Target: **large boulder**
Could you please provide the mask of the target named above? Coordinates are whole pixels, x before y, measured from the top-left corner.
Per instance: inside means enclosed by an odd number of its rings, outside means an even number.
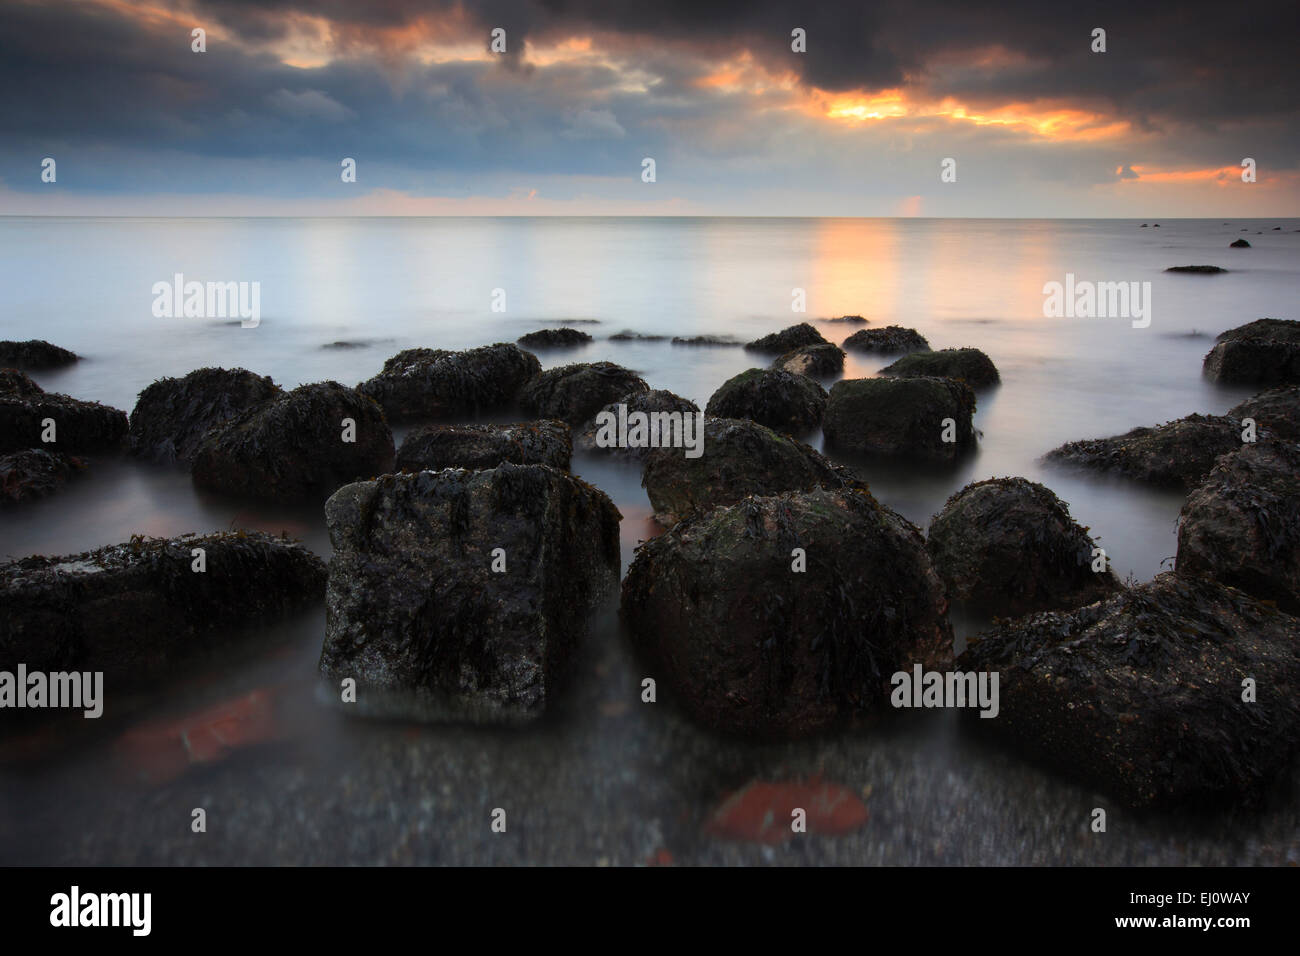
[[[36,447],[71,454],[118,450],[128,429],[127,416],[123,411],[95,402],[81,401],[59,393],[48,393],[23,373],[12,369],[2,369],[0,373],[0,454]],[[42,441],[47,433],[46,419],[53,420],[55,441]]]
[[[837,346],[828,343],[801,347],[786,353],[772,363],[772,367],[782,369],[794,374],[824,378],[836,375],[843,371],[845,356],[844,352]]]
[[[975,447],[975,434],[972,423],[976,400],[970,386],[950,378],[873,378],[839,381],[832,387],[823,420],[823,428],[828,446],[861,455],[904,458],[941,463],[950,463]]]
[[[681,415],[685,425],[685,417],[698,415],[699,409],[696,403],[669,391],[656,389],[648,391],[631,392],[601,409],[600,413],[608,413],[618,418],[620,405],[624,407],[628,416],[638,412],[648,416]],[[575,441],[576,447],[587,452],[604,453],[635,460],[643,459],[650,451],[649,445],[601,446],[596,442],[600,428],[596,422],[597,414],[583,426]],[[672,427],[674,420],[661,418],[661,423],[665,421]],[[661,424],[661,433],[665,431]],[[666,429],[671,434],[672,428]]]
[[[928,341],[913,329],[897,326],[888,326],[880,329],[863,329],[847,337],[842,344],[844,349],[869,353],[903,353],[930,349]]]
[[[1000,623],[967,649],[957,664],[962,670],[999,673],[999,714],[993,719],[973,721],[983,728],[1006,736],[1029,754],[1132,807],[1254,800],[1284,766],[1300,734],[1300,621],[1241,592],[1207,580],[1166,573],[1147,583],[1070,612],[1047,612]],[[1247,677],[1256,691],[1244,701]]]
[[[1000,378],[998,371],[987,355],[977,348],[912,351],[880,371],[880,375],[898,377],[948,377],[964,382],[972,388],[982,388],[999,384]]]
[[[381,408],[369,397],[334,381],[305,385],[256,406],[210,430],[194,452],[191,475],[196,485],[211,490],[282,502],[322,501],[342,484],[391,471],[394,459],[393,437]]]
[[[1122,435],[1099,439],[1069,442],[1049,452],[1043,459],[1050,463],[1065,464],[1119,475],[1158,486],[1193,488],[1206,478],[1218,456],[1241,448],[1242,428],[1239,420],[1230,417],[1193,415],[1158,426],[1136,428]]]
[[[1211,380],[1227,384],[1263,385],[1300,384],[1300,321],[1264,318],[1224,332],[1216,338],[1216,344],[1204,358],[1203,371]]]
[[[544,371],[531,380],[520,395],[520,403],[526,411],[537,416],[561,420],[573,426],[578,426],[590,419],[603,407],[630,393],[650,391],[648,384],[633,372],[616,364],[604,361],[593,363],[576,363]]]
[[[358,389],[380,403],[390,421],[442,418],[459,414],[478,414],[510,407],[525,383],[541,370],[537,357],[511,344],[500,343],[459,352],[419,348],[404,350],[386,361],[381,373],[360,385]]]
[[[284,393],[269,377],[257,375],[244,369],[202,368],[179,378],[165,378],[155,381],[141,392],[130,418],[129,448],[135,454],[152,460],[189,462],[208,430],[252,408]]]
[[[42,340],[15,341],[5,340],[0,342],[0,367],[11,367],[19,369],[40,370],[67,366],[80,360],[77,354]]]
[[[37,448],[8,453],[0,456],[0,502],[18,502],[49,495],[63,487],[71,477],[88,466],[81,458]]]
[[[1290,442],[1263,441],[1241,445],[1237,451],[1219,458],[1206,481],[1189,495],[1180,513],[1176,570],[1180,573],[1204,575],[1275,603],[1292,613],[1300,613],[1300,446]]]
[[[1093,572],[1093,543],[1086,530],[1071,518],[1068,506],[1046,487],[1019,477],[983,480],[969,485],[949,498],[942,511],[931,521],[926,546],[937,570],[947,586],[949,597],[968,602],[996,616],[1017,616],[1034,611],[1072,608],[1098,600],[1123,587],[1112,571]]]
[[[755,368],[743,372],[724,382],[710,398],[705,410],[707,416],[719,418],[747,418],[778,431],[799,435],[815,430],[821,423],[827,400],[827,393],[819,384],[803,375],[790,372],[782,368],[760,369]]]
[[[521,336],[517,341],[521,344],[530,348],[562,348],[573,347],[591,342],[594,338],[588,333],[571,328],[540,329]]]
[[[623,625],[685,710],[705,726],[718,731],[767,737],[796,737],[818,732],[888,707],[891,674],[915,665],[938,666],[951,658],[952,638],[943,586],[930,563],[919,531],[862,490],[822,490],[746,499],[682,523],[639,547],[622,589]],[[806,571],[794,571],[795,548],[803,549]]]
[[[396,455],[396,468],[401,471],[440,470],[447,468],[490,469],[502,464],[545,464],[563,470],[569,470],[572,448],[570,428],[562,422],[542,420],[515,424],[453,425],[431,425],[408,433]]]
[[[1271,432],[1275,437],[1300,443],[1300,384],[1267,390],[1244,401],[1228,411],[1226,416],[1239,419],[1253,418],[1258,428]]]
[[[668,448],[652,449],[646,453],[642,480],[657,521],[667,527],[690,515],[735,502],[749,495],[773,495],[788,491],[805,491],[817,488],[863,487],[852,474],[802,443],[749,420],[705,418],[703,454],[695,458],[687,457],[681,449]]]
[[[776,355],[780,355],[802,347],[811,345],[828,344],[826,339],[809,323],[805,322],[759,338],[745,345],[745,349]]]
[[[319,601],[325,592],[325,563],[300,544],[258,532],[239,531],[168,539],[136,537],[129,542],[66,557],[30,557],[0,565],[0,669],[12,672],[18,663],[25,663],[29,671],[102,671],[112,691],[141,684],[162,675],[184,660],[210,655],[232,640],[236,627],[265,624],[281,615]],[[202,549],[203,571],[195,570],[195,549]]]
[[[620,562],[619,513],[606,495],[570,475],[545,465],[503,465],[488,471],[449,470],[388,476],[343,487],[326,504],[326,518],[334,550],[329,567],[326,634],[319,669],[336,682],[349,677],[357,680],[357,705],[365,715],[512,723],[536,718],[550,708],[572,665],[574,649],[592,611],[617,585]]]

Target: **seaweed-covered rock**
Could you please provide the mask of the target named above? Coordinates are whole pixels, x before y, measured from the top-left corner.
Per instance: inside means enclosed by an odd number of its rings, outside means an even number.
[[[505,408],[511,405],[526,382],[541,370],[537,357],[511,344],[496,344],[457,352],[422,348],[404,350],[386,361],[381,373],[360,385],[359,390],[377,401],[391,422],[439,418],[459,414],[477,414]]]
[[[827,393],[821,386],[807,377],[778,368],[767,369],[750,369],[724,382],[710,398],[705,411],[707,416],[719,418],[747,418],[779,431],[802,435],[819,427],[826,405]]]
[[[822,345],[805,346],[786,353],[773,362],[772,367],[783,369],[793,374],[815,377],[828,377],[841,373],[844,367],[845,353],[838,347],[830,343]]]
[[[716,346],[726,347],[731,346],[739,346],[743,344],[733,337],[707,334],[692,336],[673,336],[672,345],[699,346],[711,347]]]
[[[326,517],[334,550],[329,566],[326,635],[319,668],[332,679],[356,678],[360,711],[371,715],[509,723],[535,718],[548,710],[571,667],[574,649],[592,611],[617,585],[620,562],[618,511],[604,493],[548,465],[503,465],[488,471],[449,470],[388,476],[343,487],[326,503]]]
[[[13,341],[5,340],[0,342],[0,366],[21,369],[39,370],[62,367],[75,363],[80,359],[75,353],[42,340]]]
[[[531,380],[520,395],[520,404],[532,415],[561,420],[576,427],[590,419],[603,407],[630,393],[649,391],[649,385],[632,371],[610,362],[572,364],[544,371]]]
[[[1251,244],[1246,240],[1240,238],[1229,244],[1231,248],[1250,248]]]
[[[804,491],[816,488],[866,487],[849,472],[802,443],[749,420],[705,418],[702,456],[687,458],[680,449],[665,448],[648,450],[641,480],[659,523],[668,526],[689,515],[736,502],[749,495],[773,495],[788,491]]]
[[[1240,419],[1252,419],[1256,424],[1257,429],[1264,429],[1281,439],[1300,442],[1300,384],[1270,389],[1242,402],[1227,412],[1228,417]]]
[[[517,340],[520,344],[533,348],[559,348],[572,347],[593,341],[591,334],[570,328],[556,328],[554,329],[543,329],[525,334]]]
[[[1300,321],[1264,318],[1224,332],[1216,338],[1216,344],[1203,359],[1203,371],[1211,380],[1227,384],[1269,385],[1300,384]]]
[[[446,468],[490,469],[505,463],[522,465],[543,464],[568,471],[573,447],[569,427],[562,422],[542,420],[507,425],[497,424],[473,425],[432,425],[413,431],[405,438],[396,456],[396,469],[404,471],[439,470]]]
[[[1213,265],[1188,265],[1184,266],[1167,267],[1164,272],[1195,274],[1214,274],[1225,273],[1229,271],[1221,267]]]
[[[643,413],[648,416],[658,415],[667,416],[681,415],[685,425],[685,416],[699,414],[699,408],[694,402],[666,390],[651,390],[640,392],[633,392],[623,396],[616,402],[607,405],[600,411],[612,414],[617,418],[620,404],[625,407],[628,415],[635,413]],[[643,459],[650,450],[649,445],[601,447],[596,443],[599,430],[594,416],[583,427],[575,439],[576,446],[584,451],[610,454],[631,459]],[[661,417],[660,433],[674,434],[675,419]],[[668,428],[662,427],[666,421]]]
[[[1190,494],[1180,513],[1176,570],[1180,573],[1204,575],[1275,603],[1292,613],[1300,613],[1300,446],[1290,442],[1264,441],[1241,445],[1237,451],[1219,458],[1205,483]]]
[[[261,533],[241,531],[166,539],[135,537],[129,542],[71,556],[26,558],[0,565],[0,670],[12,671],[19,661],[31,671],[103,671],[110,691],[138,685],[163,674],[183,660],[214,653],[233,639],[232,628],[265,624],[274,617],[319,601],[325,592],[325,564],[302,545]],[[195,549],[202,549],[203,571],[195,571]]]
[[[193,454],[192,475],[195,484],[207,489],[283,502],[322,500],[344,483],[391,471],[395,450],[391,432],[380,407],[366,395],[332,381],[305,385],[252,408],[210,430]]]
[[[863,329],[847,337],[843,343],[843,349],[871,353],[902,353],[930,349],[928,341],[913,329],[893,325],[878,329]]]
[[[23,373],[12,369],[0,370],[0,454],[36,447],[68,454],[118,450],[128,429],[126,413],[96,402],[83,401],[58,393],[48,393]],[[54,420],[54,441],[42,441],[48,433],[46,419]]]
[[[610,336],[610,341],[634,341],[649,342],[664,341],[668,339],[668,336],[660,334],[643,333],[631,330],[624,330]]]
[[[1035,611],[1072,608],[1099,600],[1123,586],[1112,571],[1093,572],[1093,543],[1086,530],[1071,518],[1067,505],[1045,486],[1018,477],[985,480],[970,484],[949,498],[942,511],[931,521],[926,547],[952,598],[969,602],[997,616],[1016,616]]]
[[[1053,767],[1134,807],[1256,799],[1285,764],[1300,735],[1300,621],[1241,592],[1207,580],[1166,573],[1147,583],[1070,612],[1048,612],[999,623],[957,661],[960,669],[999,672],[1001,710],[995,719],[973,721],[982,729],[1000,733]],[[1250,677],[1258,688],[1257,700],[1243,702],[1243,681]]]
[[[823,428],[828,446],[863,455],[907,458],[938,463],[952,462],[976,446],[972,419],[977,402],[969,385],[950,378],[873,378],[839,381],[832,387],[823,420]]]
[[[46,496],[62,488],[71,477],[87,467],[82,459],[60,453],[37,448],[18,451],[0,456],[0,502],[16,502]]]
[[[745,345],[745,349],[776,355],[780,355],[802,347],[811,345],[828,344],[825,338],[809,323],[804,322],[759,338]]]
[[[818,732],[889,706],[889,682],[893,672],[940,665],[951,658],[952,639],[943,587],[926,554],[917,529],[859,489],[820,490],[746,499],[684,522],[639,547],[622,589],[622,616],[635,644],[647,655],[686,711],[702,724],[719,731],[768,737],[794,737]],[[792,572],[792,550],[804,549],[806,571]]]
[[[834,324],[857,325],[864,325],[868,324],[868,320],[860,315],[852,314],[822,320],[828,323]]]
[[[1122,435],[1099,439],[1069,442],[1049,452],[1043,459],[1049,463],[1066,464],[1116,474],[1158,486],[1193,488],[1206,478],[1218,456],[1238,449],[1242,443],[1242,430],[1239,420],[1227,417],[1194,414],[1159,426],[1136,428]]]
[[[904,356],[882,370],[881,375],[897,377],[947,377],[962,381],[973,388],[982,388],[999,384],[1000,378],[998,371],[987,355],[977,348],[963,348],[934,351],[916,351]]]
[[[189,461],[208,430],[255,406],[284,393],[269,377],[257,375],[244,369],[202,368],[179,378],[165,378],[155,381],[141,392],[130,418],[129,448],[137,455],[159,461]]]

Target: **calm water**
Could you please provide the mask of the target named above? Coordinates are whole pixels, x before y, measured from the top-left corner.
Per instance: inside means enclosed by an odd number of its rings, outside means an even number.
[[[855,329],[816,320],[856,312],[876,327],[893,324],[916,328],[936,348],[974,346],[987,352],[1003,374],[1001,387],[980,393],[976,425],[984,434],[978,455],[947,475],[867,470],[876,496],[924,528],[949,495],[972,480],[1018,474],[1051,486],[1107,550],[1118,572],[1145,581],[1170,564],[1181,495],[1043,468],[1038,457],[1066,440],[1103,436],[1197,412],[1221,413],[1250,393],[1203,382],[1200,364],[1216,333],[1262,316],[1295,318],[1300,292],[1300,221],[1168,221],[1144,230],[1139,221],[664,219],[125,220],[0,218],[0,338],[44,338],[85,356],[70,370],[33,375],[46,388],[130,410],[139,391],[154,379],[212,365],[246,367],[289,387],[329,378],[352,385],[378,372],[385,358],[412,345],[455,349],[514,339],[535,328],[577,322],[596,339],[582,348],[538,354],[545,366],[607,359],[635,369],[650,383],[705,404],[718,384],[760,360],[741,350],[607,341],[620,329],[667,335],[729,334],[745,340],[809,319],[836,343]],[[239,526],[290,529],[324,555],[329,549],[319,514],[198,495],[183,472],[108,461],[52,499],[0,514],[0,556],[81,551],[144,533],[161,535]],[[188,279],[261,282],[262,322],[253,330],[220,320],[153,318],[151,286],[179,272]],[[1151,327],[1136,330],[1128,319],[1043,318],[1043,283],[1064,280],[1068,272],[1080,280],[1151,282]],[[624,560],[649,533],[648,504],[635,469],[578,456],[573,469],[612,495],[623,514]],[[319,621],[290,628],[295,653],[271,670],[281,678],[306,679],[319,646]],[[1232,271],[1219,276],[1167,275],[1166,266],[1215,263]],[[850,355],[845,377],[870,376],[889,361]],[[612,757],[603,744],[587,756],[598,774]],[[807,314],[791,312],[791,289],[806,289]],[[494,289],[505,289],[506,312],[490,311]],[[246,685],[250,674],[233,667],[229,687]],[[1254,248],[1234,251],[1227,244],[1244,234]],[[48,784],[57,801],[71,786]],[[614,635],[609,624],[597,629],[597,641]]]

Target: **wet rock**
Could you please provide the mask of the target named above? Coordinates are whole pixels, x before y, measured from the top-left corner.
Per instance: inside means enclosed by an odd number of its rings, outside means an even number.
[[[1194,414],[1159,426],[1136,428],[1122,435],[1099,439],[1069,442],[1049,452],[1043,459],[1050,463],[1065,464],[1119,475],[1159,486],[1193,488],[1206,478],[1218,456],[1241,448],[1242,430],[1239,420],[1227,417]]]
[[[281,502],[322,500],[344,483],[391,471],[394,459],[393,437],[380,407],[368,396],[333,381],[302,386],[254,407],[208,431],[193,455],[192,476],[195,484],[206,489]],[[354,423],[349,430],[344,420]]]
[[[743,344],[738,340],[730,336],[706,335],[692,336],[674,336],[671,343],[675,345],[698,346],[738,346]]]
[[[998,371],[987,355],[978,349],[964,348],[933,351],[917,351],[904,356],[882,370],[881,375],[899,377],[946,377],[965,382],[972,388],[982,388],[999,384],[1000,378]]]
[[[811,324],[804,322],[762,337],[745,345],[746,350],[763,352],[775,355],[780,355],[802,347],[811,345],[828,344],[825,339]]]
[[[411,432],[404,440],[396,456],[396,468],[403,471],[440,470],[447,468],[490,469],[505,463],[522,465],[543,464],[568,471],[573,447],[569,427],[562,422],[542,420],[505,425],[433,425]]]
[[[1166,268],[1165,272],[1180,273],[1205,274],[1212,274],[1225,273],[1230,271],[1214,265],[1187,265]]]
[[[556,328],[539,330],[525,334],[518,339],[519,344],[535,348],[558,348],[573,347],[593,341],[591,334],[570,328]]]
[[[1238,239],[1229,244],[1231,248],[1250,248],[1251,244],[1246,240],[1242,239]]]
[[[1264,441],[1241,445],[1237,451],[1219,458],[1205,483],[1190,494],[1180,513],[1176,570],[1180,573],[1203,575],[1269,601],[1294,614],[1300,612],[1300,446],[1290,442]]]
[[[843,371],[845,354],[840,348],[830,344],[803,347],[784,354],[773,363],[772,367],[782,369],[793,374],[823,378],[837,375]]]
[[[458,414],[478,414],[508,407],[514,402],[525,383],[541,370],[537,357],[511,344],[497,344],[457,352],[420,348],[406,350],[389,359],[380,374],[360,385],[359,390],[379,402],[390,421],[440,418]]]
[[[602,408],[629,393],[648,391],[649,385],[632,371],[610,362],[572,364],[542,372],[529,382],[520,395],[520,403],[529,414],[560,420],[576,427],[591,418]]]
[[[334,550],[329,569],[326,636],[319,668],[336,685],[344,677],[357,679],[357,709],[369,715],[511,723],[536,718],[549,709],[571,668],[574,649],[592,610],[617,586],[620,562],[618,512],[605,494],[561,471],[544,465],[504,465],[488,471],[449,470],[390,476],[341,488],[326,504],[326,518]]]
[[[325,590],[325,564],[300,544],[261,533],[244,531],[166,539],[135,536],[130,542],[65,557],[34,556],[0,565],[0,670],[12,670],[21,661],[31,671],[103,671],[111,710],[113,691],[142,685],[174,669],[178,663],[216,652],[234,639],[238,627],[265,624],[284,614],[319,601]],[[204,549],[205,571],[193,571],[194,549]]]
[[[41,370],[62,367],[75,363],[80,359],[75,353],[42,340],[15,341],[11,340],[0,341],[0,367],[10,367],[18,369]]]
[[[928,558],[919,531],[862,490],[820,490],[769,497],[751,497],[684,522],[639,547],[622,589],[623,624],[674,698],[696,720],[713,730],[765,737],[796,737],[819,732],[889,706],[889,676],[918,662],[934,667],[950,658],[952,639],[943,587]],[[807,569],[796,576],[791,570],[793,548],[804,548]]]
[[[726,381],[710,398],[705,411],[708,416],[718,418],[747,418],[780,432],[803,434],[816,429],[820,425],[827,401],[827,393],[821,386],[807,377],[778,368],[766,369],[750,369]]]
[[[941,463],[952,462],[975,447],[975,435],[972,423],[976,402],[971,388],[964,383],[948,378],[877,378],[839,381],[831,388],[822,427],[829,446],[862,455],[896,457]],[[943,441],[949,432],[954,441]]]
[[[804,811],[807,832],[827,836],[840,836],[860,829],[868,820],[868,810],[858,796],[846,788],[816,779],[806,781],[774,782],[756,780],[726,797],[710,815],[704,829],[706,834],[724,839],[767,845],[777,845],[787,842],[795,835],[791,826],[795,809]]]
[[[0,502],[19,502],[49,495],[63,487],[71,477],[87,467],[82,459],[56,452],[51,452],[44,449],[26,449],[0,456]]]
[[[646,452],[642,482],[659,523],[668,527],[687,516],[739,501],[749,495],[772,495],[788,491],[805,491],[817,488],[865,487],[846,469],[840,467],[806,445],[749,420],[705,418],[703,452],[699,458],[687,458],[681,449],[663,448]]]
[[[141,392],[130,418],[129,448],[135,454],[152,460],[189,462],[208,430],[248,410],[284,393],[269,377],[259,376],[244,369],[202,368],[179,378],[165,378],[155,381]]]
[[[643,341],[650,342],[667,340],[668,336],[664,335],[642,333],[629,330],[625,330],[609,336],[611,341]]]
[[[996,616],[1016,616],[1035,611],[1073,608],[1096,601],[1122,588],[1113,571],[1093,572],[1093,542],[1086,530],[1071,518],[1067,505],[1045,486],[1019,478],[999,478],[972,483],[948,499],[942,511],[931,521],[926,546],[951,598],[966,601]]]
[[[1239,419],[1252,418],[1256,423],[1257,429],[1265,429],[1276,437],[1291,441],[1300,441],[1300,384],[1271,389],[1246,400],[1228,411],[1226,416]]]
[[[652,390],[641,392],[633,392],[621,397],[618,401],[605,406],[601,411],[611,413],[617,417],[619,404],[626,407],[628,414],[638,412],[650,415],[657,413],[676,413],[684,416],[698,414],[699,408],[694,402],[666,390]],[[602,448],[596,444],[598,428],[594,416],[583,427],[575,440],[577,447],[584,451],[610,454],[637,460],[644,459],[650,450],[650,447],[616,447]]]
[[[928,341],[914,330],[898,326],[888,326],[880,329],[861,330],[846,338],[843,344],[843,349],[871,353],[899,353],[930,349]]]
[[[1104,791],[1129,806],[1253,802],[1286,763],[1300,732],[1300,621],[1241,592],[1207,580],[1166,573],[1147,583],[1070,612],[1047,612],[998,624],[957,661],[962,670],[999,672],[1001,710],[995,719],[973,719],[980,729],[1004,735],[1023,750],[1090,787]],[[1243,681],[1250,677],[1259,689],[1256,702],[1243,702]]]
[[[127,418],[124,412],[96,402],[81,401],[66,395],[46,392],[26,375],[13,369],[0,370],[0,454],[36,447],[71,454],[119,450],[127,430]],[[45,443],[46,419],[53,419],[55,441]]]
[[[828,323],[836,324],[863,325],[869,324],[867,319],[860,315],[846,315],[838,317],[822,320]]]
[[[1216,337],[1216,344],[1204,358],[1203,371],[1211,380],[1227,384],[1248,384],[1261,385],[1300,384],[1300,322],[1265,318],[1227,331]]]

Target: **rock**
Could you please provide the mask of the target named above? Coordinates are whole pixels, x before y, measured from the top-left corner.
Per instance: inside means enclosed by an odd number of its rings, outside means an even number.
[[[998,624],[958,660],[959,669],[1000,673],[1000,712],[995,719],[972,719],[980,728],[1006,736],[1022,749],[1089,787],[1104,791],[1129,806],[1253,802],[1284,765],[1300,733],[1300,621],[1239,591],[1205,580],[1168,573],[1104,600],[1069,612],[1048,612]],[[1258,701],[1243,702],[1243,681],[1249,677],[1258,684]]]
[[[688,459],[680,449],[653,449],[646,451],[642,482],[659,523],[667,527],[690,515],[737,502],[748,495],[773,495],[788,491],[805,491],[817,488],[866,487],[845,470],[806,445],[749,420],[705,418],[702,456]]]
[[[36,447],[71,454],[118,450],[127,431],[127,418],[124,412],[96,402],[81,401],[59,393],[47,393],[27,376],[13,369],[0,370],[0,454]],[[53,419],[55,441],[45,443],[42,439],[47,432],[45,419]]]
[[[522,465],[545,464],[565,471],[569,469],[572,447],[569,427],[562,422],[544,420],[506,425],[497,424],[475,425],[431,425],[407,434],[396,456],[396,468],[402,471],[441,470],[446,468],[491,469],[505,463]]]
[[[611,362],[571,364],[542,372],[529,382],[520,395],[520,401],[525,410],[537,416],[561,420],[576,426],[592,418],[600,409],[628,393],[648,391],[648,384],[633,372]]]
[[[698,414],[700,408],[693,402],[665,389],[630,393],[621,397],[618,401],[605,406],[601,411],[618,415],[618,405],[623,404],[629,413],[640,412],[648,414],[661,413],[679,413],[684,416]],[[577,447],[586,452],[610,454],[637,460],[644,459],[650,449],[646,447],[601,447],[596,444],[598,428],[594,416],[583,427],[575,441]]]
[[[1017,616],[1036,611],[1073,608],[1096,601],[1123,587],[1112,571],[1093,572],[1093,542],[1086,530],[1070,517],[1068,506],[1046,487],[1019,477],[983,480],[969,485],[949,498],[942,511],[931,522],[926,546],[951,598],[966,601],[996,616]]]
[[[890,675],[918,663],[937,666],[950,658],[952,642],[943,587],[926,554],[922,537],[913,526],[859,489],[820,490],[746,499],[681,523],[639,547],[622,588],[622,618],[634,642],[683,708],[696,720],[715,731],[767,737],[797,737],[820,732],[889,707]],[[808,568],[792,582],[792,550],[804,548]]]
[[[745,345],[745,349],[779,355],[809,345],[829,344],[810,323],[804,322],[762,337]]]
[[[559,470],[544,465],[503,465],[488,471],[449,470],[390,476],[341,488],[325,505],[333,552],[329,567],[326,636],[319,669],[335,683],[348,676],[357,679],[357,708],[370,715],[510,723],[536,718],[553,706],[557,692],[572,667],[574,651],[591,611],[617,586],[620,563],[619,513],[604,493]],[[502,548],[505,572],[492,571]]]
[[[754,780],[740,790],[727,796],[710,815],[703,830],[709,835],[729,840],[769,845],[783,844],[795,836],[791,823],[795,809],[804,811],[807,832],[827,836],[843,835],[860,829],[868,820],[868,810],[856,794],[846,788],[817,779],[806,781],[774,782]]]
[[[823,420],[823,429],[828,446],[862,455],[897,457],[940,463],[952,462],[975,447],[975,434],[972,423],[976,402],[972,390],[964,383],[948,378],[876,378],[839,381],[832,387]],[[943,440],[949,429],[946,419],[952,419],[951,443]]]
[[[459,414],[478,414],[510,407],[525,383],[541,370],[537,357],[511,344],[498,344],[456,352],[420,348],[406,350],[389,359],[380,374],[360,385],[359,390],[379,402],[390,421],[439,418]]]
[[[212,428],[260,404],[284,394],[269,377],[259,376],[244,369],[202,368],[179,378],[165,378],[155,381],[141,392],[130,418],[129,448],[135,454],[152,460],[189,462],[206,433]]]
[[[842,373],[844,367],[845,353],[838,347],[830,344],[803,347],[786,353],[773,362],[772,368],[780,368],[793,374],[821,378],[829,377]]]
[[[323,500],[342,484],[391,471],[394,458],[393,437],[380,407],[366,395],[333,381],[302,386],[254,407],[208,431],[193,455],[192,476],[195,484],[206,489],[281,502]],[[353,441],[344,441],[345,419],[353,421]]]
[[[1238,239],[1229,244],[1231,248],[1250,248],[1251,244],[1246,240],[1242,239]]]
[[[1268,429],[1276,437],[1291,441],[1300,441],[1300,386],[1293,385],[1271,389],[1246,400],[1228,411],[1226,416],[1239,419],[1253,418],[1258,428]]]
[[[846,315],[822,320],[828,323],[835,324],[862,325],[869,324],[867,319],[860,315]]]
[[[1100,439],[1069,442],[1049,452],[1043,459],[1049,463],[1066,464],[1115,474],[1159,486],[1193,488],[1206,478],[1218,456],[1238,449],[1242,442],[1240,421],[1228,417],[1194,414],[1156,427],[1138,427],[1122,435]]]
[[[629,330],[625,330],[609,336],[611,341],[643,341],[648,342],[663,341],[669,338],[665,335],[641,333]]]
[[[1212,274],[1225,273],[1230,271],[1214,265],[1186,265],[1166,268],[1165,272],[1182,273],[1207,274]]]
[[[826,406],[827,392],[818,384],[805,376],[780,369],[750,369],[726,381],[710,398],[705,411],[707,416],[718,418],[747,418],[778,431],[799,435],[814,430],[819,426]]]
[[[1261,385],[1300,384],[1300,322],[1293,320],[1261,319],[1224,332],[1216,338],[1216,344],[1205,357],[1202,370],[1211,380],[1227,384],[1248,384]]]
[[[10,367],[18,369],[40,370],[63,367],[79,361],[79,356],[72,352],[42,340],[20,341],[7,340],[0,341],[0,367]]]
[[[1300,612],[1300,446],[1290,442],[1262,441],[1240,445],[1237,451],[1219,458],[1205,483],[1191,493],[1180,512],[1176,569],[1181,574],[1198,574],[1240,589],[1295,614]]]
[[[12,671],[22,661],[30,671],[104,671],[110,710],[113,692],[142,685],[174,670],[178,663],[212,653],[231,641],[237,628],[261,624],[322,599],[326,577],[324,562],[300,544],[258,532],[241,531],[166,539],[137,536],[126,543],[66,557],[29,557],[0,565],[0,670]],[[194,549],[204,549],[205,571],[193,571]]]
[[[872,353],[899,353],[930,349],[928,341],[914,330],[898,326],[888,326],[880,329],[861,330],[846,338],[843,343],[843,349]]]
[[[903,357],[881,370],[880,375],[899,377],[946,377],[965,382],[972,388],[981,388],[999,384],[1000,378],[998,371],[987,355],[978,349],[964,348],[933,351],[916,351]]]
[[[699,346],[738,346],[742,344],[740,341],[730,336],[707,335],[687,336],[689,337],[677,336],[672,337],[672,344],[676,345]]]
[[[585,332],[570,328],[556,328],[539,330],[525,334],[518,339],[519,343],[529,347],[552,348],[572,347],[593,341],[592,336]]]
[[[60,453],[37,448],[18,451],[0,456],[0,502],[17,502],[49,495],[62,488],[73,475],[88,467],[82,459]]]

